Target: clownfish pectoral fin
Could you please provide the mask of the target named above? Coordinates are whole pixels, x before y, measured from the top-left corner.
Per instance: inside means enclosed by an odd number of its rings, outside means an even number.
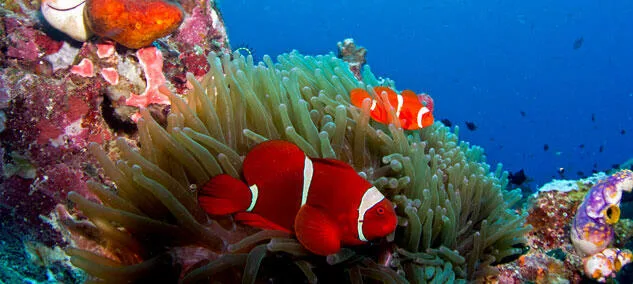
[[[321,210],[306,204],[301,207],[295,219],[295,232],[298,240],[306,249],[316,254],[324,256],[339,252],[341,246],[341,233],[338,225],[325,214]]]
[[[292,232],[288,229],[283,227],[259,215],[254,213],[242,212],[235,214],[235,220],[250,226],[264,229],[273,230],[277,230],[282,231],[288,233]]]
[[[245,183],[227,174],[222,174],[212,178],[212,179],[203,186],[198,195],[198,200],[201,207],[210,215],[225,215],[247,210],[251,202],[251,192]]]
[[[365,90],[361,88],[356,88],[350,91],[350,100],[353,105],[360,108],[361,107],[364,100],[368,98],[371,98],[366,90]]]

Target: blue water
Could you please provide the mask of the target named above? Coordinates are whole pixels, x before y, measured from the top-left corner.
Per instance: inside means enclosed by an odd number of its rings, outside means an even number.
[[[435,115],[437,119],[448,119],[460,127],[461,139],[485,147],[489,163],[502,162],[509,171],[525,170],[534,187],[561,176],[558,171],[563,168],[565,178],[575,178],[608,169],[633,157],[633,1],[623,0],[530,1],[450,0],[418,1],[294,1],[222,1],[221,8],[232,45],[245,43],[255,50],[257,56],[268,54],[272,56],[295,49],[305,54],[321,54],[336,50],[336,42],[351,37],[368,49],[368,63],[376,75],[393,78],[398,88],[430,93],[436,102]],[[464,121],[472,121],[479,127],[474,131],[467,130]],[[582,37],[581,47],[574,48],[574,43]]]

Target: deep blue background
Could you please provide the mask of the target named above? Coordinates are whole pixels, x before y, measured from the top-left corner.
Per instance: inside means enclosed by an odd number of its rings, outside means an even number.
[[[222,1],[221,8],[233,46],[244,43],[255,49],[257,57],[266,54],[273,56],[296,49],[305,54],[321,54],[336,50],[336,42],[351,37],[368,49],[368,62],[375,74],[395,79],[398,88],[430,93],[436,102],[435,115],[438,119],[446,118],[460,126],[461,139],[484,147],[491,165],[502,161],[506,170],[515,171],[524,168],[528,176],[534,178],[533,186],[542,184],[554,177],[559,178],[558,169],[564,168],[566,178],[577,178],[579,171],[588,176],[593,169],[604,170],[633,157],[633,1],[625,0],[600,1],[596,0],[557,1],[541,0],[466,1],[450,0],[418,1],[292,1],[239,1]],[[479,128],[474,131],[467,130],[463,121],[474,121]],[[573,49],[574,41],[580,37],[585,40],[579,49]],[[549,150],[544,151],[544,144],[549,144]]]

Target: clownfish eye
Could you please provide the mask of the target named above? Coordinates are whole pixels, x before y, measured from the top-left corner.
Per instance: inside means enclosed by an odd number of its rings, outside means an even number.
[[[379,207],[377,208],[377,212],[379,215],[383,215],[385,213],[385,209],[383,207]]]

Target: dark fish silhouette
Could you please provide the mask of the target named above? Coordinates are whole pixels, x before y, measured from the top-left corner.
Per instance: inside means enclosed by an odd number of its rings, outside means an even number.
[[[599,148],[599,152],[602,153],[604,150],[604,145],[601,145]]]
[[[580,149],[581,147],[581,149],[585,147],[585,145],[584,144],[580,144],[579,147]]]
[[[453,125],[452,122],[448,119],[442,119],[441,121],[445,126],[450,127]]]
[[[521,116],[524,117],[526,116],[526,112],[524,111],[520,111]]]
[[[465,123],[467,127],[470,131],[475,131],[477,129],[477,125],[473,122],[469,121],[466,121]]]
[[[592,113],[591,117],[591,121],[594,122],[595,122],[596,119],[595,114],[596,113]]]
[[[508,176],[508,179],[510,183],[518,186],[524,183],[527,179],[527,177],[523,169],[522,169],[517,172],[514,173],[510,172]]]
[[[582,47],[582,46],[584,42],[584,38],[582,36],[578,38],[574,41],[573,45],[573,49],[576,50],[577,50]]]
[[[548,151],[549,149],[549,145],[548,144],[544,144],[543,149],[544,151]]]
[[[626,134],[626,130],[622,129],[620,132],[621,136],[622,135]]]

